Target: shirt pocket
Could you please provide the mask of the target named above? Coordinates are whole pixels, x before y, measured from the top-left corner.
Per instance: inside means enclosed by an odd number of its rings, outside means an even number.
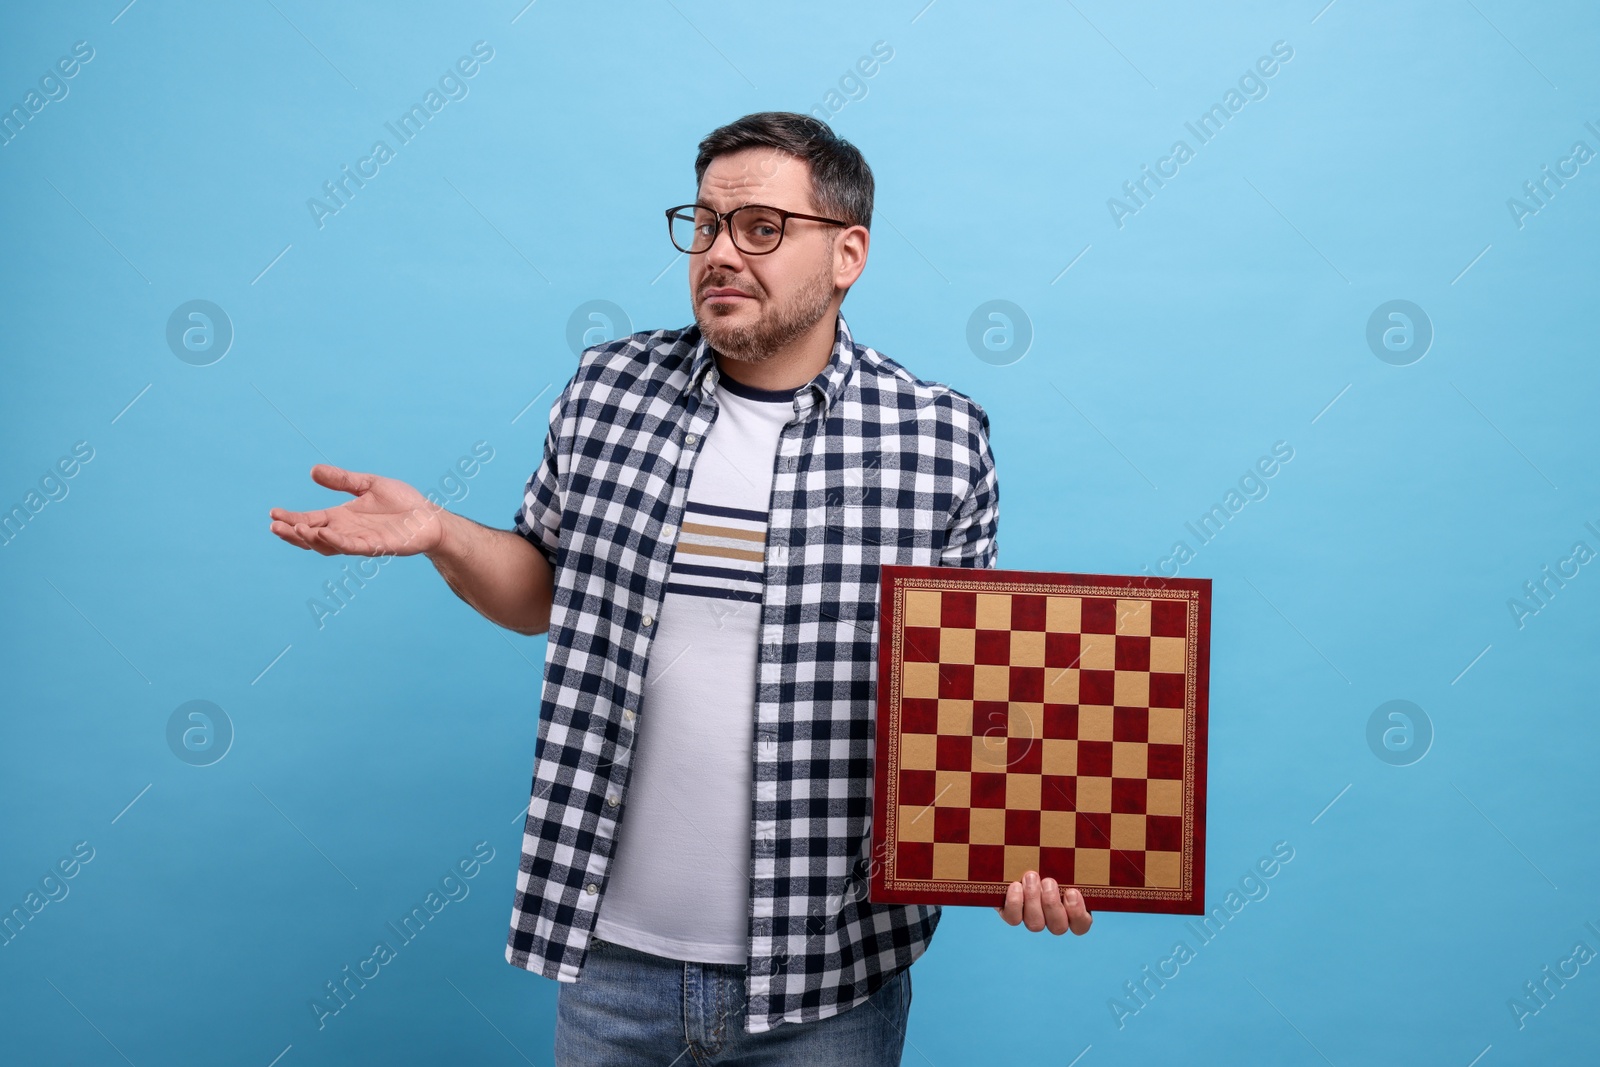
[[[943,545],[946,515],[936,513],[936,509],[918,509],[917,470],[884,461],[882,453],[869,455],[853,466],[848,466],[828,488],[819,527],[814,526],[808,536],[839,552],[836,557],[870,566],[885,564],[937,564]],[[924,484],[922,499],[929,497]]]
[[[875,501],[854,503],[833,502],[826,508],[820,536],[825,545],[843,550],[846,556],[865,564],[936,565],[938,561],[943,536],[942,519],[906,508],[886,507]]]

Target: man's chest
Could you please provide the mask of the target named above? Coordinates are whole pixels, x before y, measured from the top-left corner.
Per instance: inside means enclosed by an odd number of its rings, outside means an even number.
[[[814,579],[836,585],[848,577],[876,584],[876,568],[884,563],[937,563],[952,505],[958,491],[948,432],[923,411],[843,400],[826,413],[797,418],[781,428],[774,449],[759,461],[771,464],[762,502],[767,524],[764,565],[770,581]],[[642,399],[580,416],[563,481],[563,520],[579,552],[598,552],[620,540],[640,560],[668,560],[678,544],[696,470],[702,463],[717,464],[719,410],[712,404],[671,405]]]

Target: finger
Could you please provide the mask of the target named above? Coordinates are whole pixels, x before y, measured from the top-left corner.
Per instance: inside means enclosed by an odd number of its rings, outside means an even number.
[[[368,473],[354,472],[328,464],[316,464],[311,470],[312,479],[328,488],[346,492],[358,496],[370,490],[377,476]]]
[[[284,540],[301,548],[314,551],[326,556],[338,554],[363,555],[378,555],[383,553],[382,545],[371,542],[367,537],[353,537],[337,533],[326,527],[315,527],[303,523],[293,524],[280,520],[276,520],[270,524],[270,530]]]
[[[296,528],[312,549],[326,556],[338,554],[365,554],[360,548],[355,546],[351,540],[326,528],[315,528],[303,525]]]
[[[1042,883],[1041,890],[1045,923],[1052,934],[1059,935],[1064,934],[1069,928],[1069,912],[1063,901],[1063,896],[1058,883],[1052,878],[1045,878]]]
[[[312,547],[298,531],[294,525],[280,520],[275,520],[269,527],[271,531],[285,541],[303,549],[310,550]]]
[[[999,910],[1004,921],[1013,926],[1021,923],[1024,899],[1023,887],[1020,882],[1011,882],[1008,888],[1005,905]]]
[[[1040,896],[1039,876],[1036,871],[1029,871],[1024,874],[1023,883],[1025,897],[1023,909],[1023,923],[1030,931],[1037,932],[1045,928],[1045,924]]]
[[[268,517],[292,525],[304,524],[312,526],[324,526],[328,520],[328,510],[322,509],[304,512],[294,511],[278,508],[270,508]]]
[[[295,527],[296,534],[304,540],[308,548],[325,556],[335,555],[335,550],[327,542],[323,532],[317,529],[303,525]]]
[[[1081,936],[1089,931],[1094,917],[1087,907],[1080,891],[1072,886],[1065,890],[1063,896],[1069,922],[1069,927],[1074,935]]]

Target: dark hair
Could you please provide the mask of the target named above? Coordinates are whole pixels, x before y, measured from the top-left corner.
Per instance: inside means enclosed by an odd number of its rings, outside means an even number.
[[[809,163],[814,202],[819,213],[870,229],[874,192],[874,176],[860,151],[851,143],[837,136],[826,123],[812,116],[790,112],[765,112],[750,114],[715,130],[699,143],[695,167],[697,189],[711,161],[719,156],[754,147],[768,147],[781,150]]]

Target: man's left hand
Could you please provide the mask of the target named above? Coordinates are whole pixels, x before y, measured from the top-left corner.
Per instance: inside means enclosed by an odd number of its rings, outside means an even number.
[[[995,909],[1006,923],[1013,926],[1021,923],[1034,933],[1047,928],[1058,936],[1068,931],[1080,936],[1088,932],[1093,922],[1092,914],[1085,905],[1081,893],[1074,887],[1061,887],[1052,877],[1041,880],[1036,870],[1024,872],[1023,880],[1010,883],[1004,907]]]

